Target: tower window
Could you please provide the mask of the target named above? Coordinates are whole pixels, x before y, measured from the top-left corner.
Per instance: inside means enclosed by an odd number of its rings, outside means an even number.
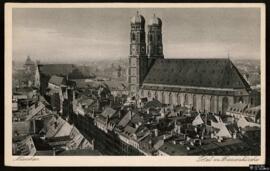
[[[152,35],[150,33],[149,38],[150,43],[152,40]]]
[[[132,37],[132,41],[135,41],[136,37],[135,39],[135,34],[133,32]]]

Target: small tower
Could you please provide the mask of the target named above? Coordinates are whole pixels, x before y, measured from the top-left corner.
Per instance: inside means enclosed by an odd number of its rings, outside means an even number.
[[[128,85],[130,93],[130,95],[136,95],[136,94],[139,90],[147,71],[147,59],[146,51],[145,32],[145,21],[144,17],[137,12],[136,16],[132,17],[131,22],[130,43],[129,65],[128,70]]]
[[[35,63],[31,60],[30,56],[27,56],[27,58],[25,62],[24,67],[26,72],[29,73],[33,72],[34,69],[35,71]]]
[[[148,26],[148,41],[147,50],[148,56],[151,61],[153,61],[156,59],[160,58],[164,58],[163,52],[162,35],[162,23],[161,19],[155,16],[155,13],[152,18],[150,20]]]

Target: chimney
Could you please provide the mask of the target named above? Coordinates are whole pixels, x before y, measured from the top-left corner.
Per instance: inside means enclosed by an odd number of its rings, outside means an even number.
[[[92,150],[95,150],[95,139],[92,139],[92,143],[91,141],[92,146]]]

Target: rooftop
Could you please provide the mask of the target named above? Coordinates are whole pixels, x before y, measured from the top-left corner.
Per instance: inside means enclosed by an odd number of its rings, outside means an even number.
[[[146,77],[143,84],[161,84],[165,85],[186,86],[198,87],[225,88],[239,88],[250,89],[249,85],[233,64],[229,59],[157,59],[151,68]]]

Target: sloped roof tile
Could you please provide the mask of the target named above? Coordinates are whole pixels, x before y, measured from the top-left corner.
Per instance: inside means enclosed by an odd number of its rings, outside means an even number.
[[[151,68],[146,77],[143,84],[155,84],[187,86],[201,87],[224,88],[244,88],[248,89],[250,88],[248,84],[242,76],[237,69],[229,59],[157,59]]]

